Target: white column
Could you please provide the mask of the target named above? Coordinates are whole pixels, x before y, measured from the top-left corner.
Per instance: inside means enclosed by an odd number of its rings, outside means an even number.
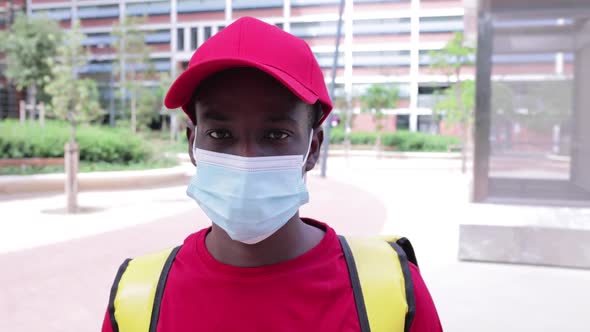
[[[171,57],[170,59],[171,63],[171,67],[170,74],[172,78],[176,77],[177,73],[176,74],[177,69],[176,62],[176,55],[178,51],[178,47],[177,18],[177,0],[171,0],[170,12],[171,26]]]
[[[353,67],[352,44],[353,46],[353,0],[345,0],[344,25],[345,30],[344,39],[344,73],[345,91],[347,103],[350,103],[352,99],[352,89]]]
[[[185,46],[183,51],[187,51],[191,52],[192,51],[191,44],[191,29],[189,28],[183,28],[184,30],[184,46]]]
[[[290,32],[291,9],[291,1],[289,0],[283,0],[283,15],[284,17],[283,30],[287,32]]]
[[[232,19],[232,0],[225,0],[225,17],[226,25],[228,25],[231,23]]]
[[[564,53],[560,52],[555,54],[555,73],[561,76],[564,72]],[[561,26],[565,24],[565,19],[561,18],[557,20],[557,25]]]
[[[32,0],[26,0],[26,10],[27,16],[31,17],[32,15]]]
[[[216,26],[212,26],[211,29],[211,36],[213,36],[218,33],[218,30],[219,26],[215,25]]]
[[[417,131],[417,118],[418,90],[419,62],[419,24],[420,4],[420,0],[411,0],[411,29],[410,70],[410,103],[409,107],[410,111],[410,131]]]
[[[204,30],[204,26],[199,26],[197,30],[197,47],[204,43],[205,39]]]
[[[72,8],[71,15],[71,21],[72,27],[77,20],[78,18],[78,11],[77,0],[72,0],[71,10]]]

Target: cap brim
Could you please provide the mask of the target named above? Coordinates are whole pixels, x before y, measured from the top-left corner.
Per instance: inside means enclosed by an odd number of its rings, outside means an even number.
[[[308,104],[313,104],[317,102],[319,97],[294,78],[281,70],[274,67],[256,62],[243,59],[223,58],[225,59],[216,59],[211,61],[200,63],[190,67],[180,75],[174,82],[166,95],[164,103],[167,108],[172,109],[184,106],[189,102],[195,90],[202,80],[215,73],[227,69],[237,67],[252,67],[263,71],[275,78],[290,90],[294,94],[303,101]]]

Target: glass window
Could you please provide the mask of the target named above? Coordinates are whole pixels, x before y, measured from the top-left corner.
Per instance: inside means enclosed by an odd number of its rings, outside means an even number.
[[[119,9],[118,5],[104,5],[102,6],[84,6],[78,8],[78,17],[83,19],[90,18],[100,18],[119,17]]]
[[[363,20],[355,20],[353,23],[353,33],[356,35],[379,34],[403,34],[410,33],[411,28],[410,25],[410,18],[401,18],[399,19],[385,19]]]
[[[489,15],[492,19],[490,35],[480,35],[479,40],[488,45],[478,48],[478,57],[481,63],[491,65],[486,69],[478,69],[477,91],[484,92],[477,97],[487,99],[476,112],[479,117],[476,128],[476,146],[487,146],[475,157],[476,173],[474,192],[477,201],[522,202],[529,204],[549,204],[568,205],[572,202],[589,204],[590,200],[590,114],[590,50],[590,44],[576,42],[589,35],[590,8],[586,2],[581,1],[564,8],[560,2],[548,2],[544,7],[526,7],[510,2],[503,2]]]
[[[334,54],[333,52],[330,52],[326,53],[316,53],[315,56],[321,68],[332,68],[334,60]],[[344,54],[340,53],[338,60],[338,67],[343,67],[344,65]]]
[[[198,45],[197,44],[198,28],[196,27],[194,27],[190,29],[191,35],[190,34],[191,44],[191,50],[196,50]]]
[[[446,32],[463,31],[463,16],[441,16],[439,17],[420,17],[420,32],[432,32],[437,33],[442,32]]]
[[[262,8],[283,7],[283,0],[233,0],[232,5],[233,9],[245,9],[258,8]]]
[[[128,3],[126,9],[127,15],[133,16],[156,15],[164,15],[170,13],[170,1],[159,1],[157,2]]]
[[[177,12],[180,13],[202,12],[205,11],[217,11],[225,9],[225,0],[178,0],[177,5]]]
[[[396,115],[396,129],[399,130],[409,130],[410,128],[410,116],[406,114],[398,114],[400,115]]]
[[[145,39],[146,43],[169,43],[171,39],[171,35],[170,30],[160,30],[156,31],[150,32],[145,35]]]
[[[86,35],[86,37],[82,43],[82,45],[87,46],[106,46],[111,45],[114,41],[115,40],[113,36],[109,33],[91,33]]]
[[[33,15],[36,16],[46,16],[52,19],[57,20],[67,20],[71,19],[71,9],[69,8],[55,8],[53,9],[33,10]]]
[[[212,27],[208,26],[204,28],[204,40],[203,42],[208,40],[212,35]]]
[[[184,50],[184,28],[178,28],[177,31],[177,50],[181,51]]]
[[[336,36],[337,32],[337,21],[329,21],[325,22],[297,22],[291,23],[291,33],[299,37],[313,37],[332,36]],[[344,37],[344,24],[342,27],[342,34]]]
[[[378,52],[353,52],[353,65],[360,67],[387,66],[410,66],[410,51],[380,51]]]

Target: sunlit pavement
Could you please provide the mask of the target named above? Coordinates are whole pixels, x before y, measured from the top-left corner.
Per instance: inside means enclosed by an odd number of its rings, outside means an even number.
[[[301,214],[327,222],[342,233],[361,234],[399,234],[409,237],[415,245],[423,275],[433,295],[446,331],[587,331],[590,324],[590,271],[553,268],[457,262],[458,223],[490,210],[468,204],[468,180],[458,172],[459,160],[376,159],[359,157],[349,159],[333,158],[328,161],[328,180],[319,178],[316,170],[308,179],[312,202],[301,209]],[[186,235],[207,225],[207,219],[184,193],[185,187],[166,188],[108,193],[98,192],[80,194],[80,204],[91,211],[74,217],[55,213],[63,204],[62,195],[17,200],[0,197],[0,267],[0,331],[97,331],[101,325],[111,283],[117,268],[123,259],[181,243]]]

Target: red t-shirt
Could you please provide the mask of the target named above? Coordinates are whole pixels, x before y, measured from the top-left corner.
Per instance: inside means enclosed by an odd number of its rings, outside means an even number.
[[[163,297],[157,332],[236,331],[246,332],[275,331],[318,331],[359,332],[360,327],[346,263],[335,231],[327,225],[307,218],[306,222],[326,230],[326,234],[318,245],[306,253],[292,260],[268,266],[249,268],[240,268],[218,262],[209,253],[205,245],[205,237],[209,229],[204,229],[189,236],[178,253],[170,271]],[[416,312],[410,332],[437,332],[442,330],[436,309],[417,267],[410,265],[416,301]],[[102,332],[113,332],[107,313],[103,325]]]

